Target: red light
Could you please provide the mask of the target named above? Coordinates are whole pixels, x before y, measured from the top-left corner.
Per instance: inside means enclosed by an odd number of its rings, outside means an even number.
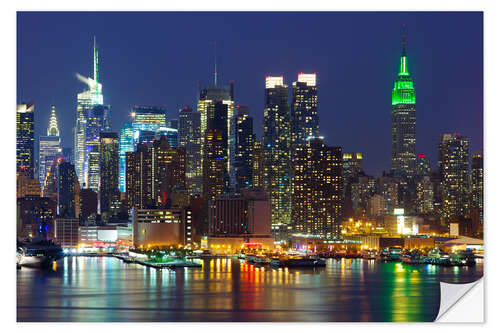
[[[427,156],[424,154],[419,154],[418,157],[422,158],[426,158]]]
[[[303,72],[299,72],[298,75],[300,75],[305,74]]]

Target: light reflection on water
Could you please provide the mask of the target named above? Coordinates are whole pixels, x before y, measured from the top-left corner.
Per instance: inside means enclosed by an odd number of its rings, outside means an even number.
[[[170,270],[158,270],[134,264],[128,264],[114,258],[98,257],[66,257],[58,262],[51,270],[43,271],[35,269],[22,268],[17,274],[18,321],[432,321],[439,311],[439,279],[452,283],[472,282],[482,275],[482,264],[471,267],[439,267],[431,265],[410,266],[399,263],[386,263],[357,259],[327,260],[327,267],[318,269],[297,269],[260,267],[232,259],[216,259],[201,261],[202,268]]]

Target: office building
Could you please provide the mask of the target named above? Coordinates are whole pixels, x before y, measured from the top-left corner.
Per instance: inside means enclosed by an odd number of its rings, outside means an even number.
[[[416,176],[420,178],[423,177],[430,177],[431,168],[430,167],[430,161],[426,154],[418,154],[417,159],[417,165]]]
[[[227,169],[226,156],[226,152],[222,134],[218,130],[207,129],[204,142],[205,143],[203,162],[203,186],[202,197],[205,202],[207,202],[226,192],[229,185],[229,179]]]
[[[134,146],[134,136],[132,124],[131,122],[126,122],[120,130],[119,139],[119,165],[120,169],[119,180],[120,192],[126,192],[126,153],[134,151],[135,147]]]
[[[79,221],[77,218],[57,217],[55,220],[55,240],[62,248],[67,249],[76,249],[79,244]]]
[[[162,127],[155,131],[155,139],[159,140],[160,137],[165,137],[171,147],[176,148],[179,146],[179,134],[177,129],[176,128],[166,127]]]
[[[29,177],[34,178],[34,170],[35,166],[34,161],[35,156],[34,153],[34,103],[33,101],[26,104],[18,104],[16,112],[16,171],[18,171],[22,168],[26,171]]]
[[[186,152],[186,172],[187,186],[191,195],[201,194],[202,188],[202,174],[201,141],[201,121],[200,112],[191,110],[193,109],[187,106],[179,110],[179,147],[184,148]]]
[[[294,175],[293,179],[292,224],[294,233],[318,236],[324,238],[339,238],[342,213],[342,189],[343,185],[342,170],[342,151],[340,147],[330,147],[325,144],[322,138],[310,138],[308,146],[298,146],[293,161]]]
[[[143,106],[135,105],[131,111],[132,121],[132,128],[134,135],[134,145],[137,144],[139,137],[139,131],[146,131],[153,132],[153,136],[156,131],[161,128],[166,127],[166,108],[162,106]]]
[[[104,132],[100,134],[99,151],[100,170],[99,201],[100,213],[103,215],[107,215],[112,216],[118,213],[120,199],[119,186],[119,138],[117,133],[113,132]]]
[[[139,143],[135,152],[126,152],[126,188],[127,200],[129,209],[133,207],[139,209],[152,207],[153,203],[152,192],[152,154],[150,149],[148,149],[147,145]]]
[[[406,49],[406,36],[403,32],[402,51],[398,77],[394,83],[394,87],[392,91],[392,102],[391,119],[392,127],[391,131],[392,143],[392,157],[391,170],[394,175],[404,177],[414,177],[416,170],[416,106],[415,91],[412,78],[409,73],[408,68],[408,59]]]
[[[252,162],[252,184],[254,188],[264,188],[265,181],[264,164],[264,152],[261,141],[254,141],[252,156],[253,161]]]
[[[434,212],[434,194],[433,185],[429,176],[425,176],[417,182],[417,213],[422,214],[429,214]]]
[[[186,208],[172,208],[168,209],[133,209],[133,241],[134,247],[144,248],[155,247],[185,246],[191,246],[192,242],[192,214],[190,210]]]
[[[57,120],[55,107],[53,104],[51,107],[51,113],[49,121],[49,125],[47,129],[47,136],[39,136],[39,149],[38,172],[38,178],[40,183],[43,188],[47,171],[51,166],[50,162],[54,160],[56,156],[62,153],[61,144],[59,133],[58,122]]]
[[[20,169],[16,174],[16,194],[17,198],[22,198],[28,196],[41,196],[41,188],[40,183],[37,179],[29,177],[28,171],[24,169]]]

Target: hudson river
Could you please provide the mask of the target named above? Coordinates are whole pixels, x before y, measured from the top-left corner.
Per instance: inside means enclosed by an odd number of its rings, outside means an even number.
[[[202,261],[203,267],[172,270],[158,270],[135,264],[128,264],[111,257],[67,257],[57,262],[51,270],[23,268],[17,272],[17,321],[275,321],[433,321],[439,312],[440,294],[439,281],[454,283],[465,283],[474,281],[482,276],[483,264],[479,263],[474,267],[439,267],[430,265],[410,266],[399,263],[382,263],[359,259],[329,259],[325,268],[314,269],[258,268],[236,259],[215,259]]]

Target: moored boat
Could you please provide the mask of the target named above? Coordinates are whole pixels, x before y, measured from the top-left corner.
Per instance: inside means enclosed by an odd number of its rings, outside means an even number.
[[[18,266],[37,267],[48,267],[55,261],[59,259],[63,256],[63,251],[61,247],[50,240],[36,239],[26,239],[26,240],[18,243],[17,255],[16,257]]]

